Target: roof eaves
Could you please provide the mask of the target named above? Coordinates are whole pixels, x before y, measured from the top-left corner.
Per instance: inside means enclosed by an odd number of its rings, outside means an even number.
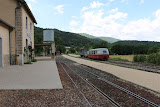
[[[0,18],[0,23],[2,23],[9,27],[10,29],[14,29],[15,28]]]
[[[19,1],[23,4],[25,8],[33,20],[33,22],[37,24],[37,22],[33,14],[28,5],[25,1],[26,0],[17,0]]]

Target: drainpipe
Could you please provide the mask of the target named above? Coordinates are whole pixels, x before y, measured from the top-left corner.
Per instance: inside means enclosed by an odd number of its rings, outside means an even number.
[[[12,65],[12,56],[11,43],[12,43],[11,40],[11,31],[13,30],[9,30],[9,41],[10,45],[9,45],[10,57],[10,65]]]

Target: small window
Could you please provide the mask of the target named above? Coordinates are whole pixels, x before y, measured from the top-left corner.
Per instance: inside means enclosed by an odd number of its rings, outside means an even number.
[[[94,51],[92,51],[92,54],[94,54]]]
[[[106,54],[107,52],[108,51],[103,51],[103,54]]]
[[[97,50],[96,49],[95,54],[97,54]]]
[[[26,16],[26,29],[28,29],[28,18]]]
[[[30,33],[32,33],[32,23],[30,23]]]
[[[26,50],[28,47],[28,40],[26,38]]]

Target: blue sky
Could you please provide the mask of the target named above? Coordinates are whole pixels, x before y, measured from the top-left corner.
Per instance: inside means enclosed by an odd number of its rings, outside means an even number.
[[[26,0],[34,15],[37,20],[38,24],[36,26],[44,28],[55,28],[60,30],[78,33],[85,33],[99,37],[101,36],[106,37],[112,37],[117,38],[123,40],[141,40],[160,41],[160,8],[159,3],[160,5],[160,0]]]

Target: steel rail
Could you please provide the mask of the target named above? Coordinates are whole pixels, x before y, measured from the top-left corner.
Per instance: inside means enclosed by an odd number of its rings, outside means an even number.
[[[79,68],[97,77],[99,77],[97,78],[117,88],[121,90],[134,97],[146,103],[151,106],[156,107],[160,107],[160,106],[151,101],[148,100],[130,91],[120,86],[105,79],[87,70],[81,67],[77,66]]]
[[[103,96],[105,97],[103,98],[107,98],[105,99],[110,100],[108,101],[116,107],[122,107],[110,97],[98,88],[86,79],[85,79],[74,71],[71,67],[70,67],[63,61],[62,61],[65,65],[79,77],[89,85],[94,89],[100,94]]]
[[[75,82],[73,80],[68,73],[62,64],[59,62],[60,66],[64,69],[65,72],[72,82],[77,89],[79,89]],[[79,90],[80,93],[89,105],[91,107],[92,107],[91,103],[90,103],[83,93]]]

